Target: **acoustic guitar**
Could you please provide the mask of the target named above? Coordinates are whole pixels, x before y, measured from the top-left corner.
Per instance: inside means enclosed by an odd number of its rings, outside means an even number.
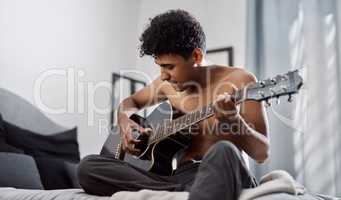
[[[140,155],[134,156],[125,153],[122,149],[121,141],[117,145],[115,155],[114,155],[116,159],[124,160],[140,168],[163,175],[171,175],[175,167],[173,162],[173,158],[176,152],[187,147],[191,141],[191,132],[187,130],[195,124],[214,115],[213,102],[195,111],[186,114],[177,118],[173,119],[173,114],[171,105],[167,102],[163,102],[156,108],[145,118],[142,117],[136,114],[134,114],[129,118],[144,128],[148,127],[152,129],[152,133],[149,137],[145,135],[140,135],[137,131],[133,131],[132,134],[135,139],[141,140],[142,141],[134,146],[141,151]],[[292,102],[292,95],[297,93],[303,84],[303,80],[299,73],[299,70],[295,70],[282,75],[278,75],[272,78],[257,82],[241,89],[232,94],[232,97],[237,104],[248,100],[259,101],[266,101],[268,105],[270,99],[277,98],[287,95],[289,96],[288,101]]]

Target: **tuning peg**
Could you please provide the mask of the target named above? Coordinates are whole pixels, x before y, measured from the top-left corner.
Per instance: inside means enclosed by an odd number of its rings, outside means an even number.
[[[276,99],[276,104],[279,105],[280,103],[280,98],[278,96]]]
[[[289,103],[293,102],[293,97],[290,93],[289,95],[288,100]]]
[[[262,86],[260,87],[265,87],[265,82],[264,81],[260,81],[259,84]]]
[[[258,91],[258,93],[261,97],[265,97],[265,93],[262,91]]]
[[[266,99],[268,100],[265,100],[265,105],[266,107],[270,107],[271,105],[270,99]]]
[[[275,85],[277,84],[277,81],[275,79],[271,79],[271,83]]]

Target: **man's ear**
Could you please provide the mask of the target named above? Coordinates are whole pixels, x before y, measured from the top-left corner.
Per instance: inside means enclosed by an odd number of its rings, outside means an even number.
[[[198,48],[195,48],[193,51],[192,56],[194,63],[195,66],[200,66],[201,62],[202,64],[203,57],[203,53],[202,49]]]

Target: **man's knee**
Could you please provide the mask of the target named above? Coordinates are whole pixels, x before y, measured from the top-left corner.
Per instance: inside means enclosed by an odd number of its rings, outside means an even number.
[[[87,173],[92,170],[93,166],[93,164],[96,160],[98,156],[99,155],[89,155],[85,157],[80,161],[78,168],[78,176],[81,176],[85,174],[89,174]]]
[[[77,174],[79,182],[83,189],[86,189],[89,184],[91,181],[90,179],[92,174],[94,170],[94,164],[98,158],[98,155],[89,155],[85,157],[80,161],[77,171]]]
[[[240,151],[232,142],[224,140],[225,141],[219,141],[212,146],[208,153],[210,153],[216,156],[222,156],[226,157],[227,156],[232,157],[230,156],[235,156],[239,157],[240,155]]]

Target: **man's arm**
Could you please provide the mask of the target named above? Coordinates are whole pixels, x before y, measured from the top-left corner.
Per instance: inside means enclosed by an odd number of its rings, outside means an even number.
[[[239,130],[239,135],[234,135],[234,142],[239,146],[251,157],[255,160],[260,163],[264,162],[268,158],[269,148],[269,141],[267,137],[268,131],[268,126],[267,117],[264,110],[262,103],[258,102],[245,102],[243,106],[244,112],[242,111],[239,116],[234,123],[238,123],[240,125]]]
[[[119,104],[118,109],[117,115],[118,123],[120,129],[120,133],[123,140],[123,144],[122,146],[124,150],[132,154],[139,154],[140,152],[136,149],[134,149],[134,144],[136,144],[140,141],[133,139],[131,133],[133,129],[137,129],[142,134],[149,132],[128,118],[132,115],[132,114],[141,109],[145,107],[153,105],[167,98],[162,91],[162,82],[159,77],[150,84],[125,99]]]
[[[229,134],[231,141],[246,152],[249,156],[255,160],[260,163],[264,162],[268,158],[269,146],[269,141],[267,137],[268,133],[268,122],[266,113],[264,107],[263,103],[255,101],[246,101],[240,104],[240,109],[236,116],[233,117],[229,116],[224,116],[219,119],[220,123],[223,122],[228,122],[228,124],[232,125]],[[237,74],[234,75],[239,83],[238,88],[242,88],[247,85],[254,83],[258,80],[251,74],[243,70],[238,70]],[[224,105],[225,108],[230,109],[235,106]]]
[[[245,152],[249,154],[252,158],[261,163],[265,161],[268,157],[269,151],[268,128],[268,121],[266,111],[264,107],[264,103],[262,102],[252,101],[248,100],[241,104],[240,117],[241,115],[241,129],[242,133],[241,138],[241,145]],[[246,73],[242,81],[247,85],[252,84],[257,82],[256,77],[251,74]]]

